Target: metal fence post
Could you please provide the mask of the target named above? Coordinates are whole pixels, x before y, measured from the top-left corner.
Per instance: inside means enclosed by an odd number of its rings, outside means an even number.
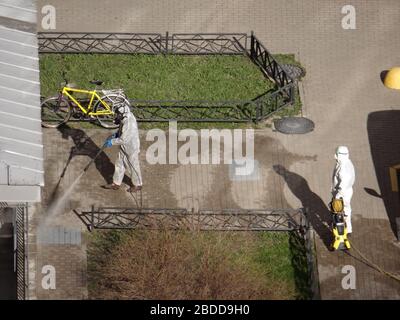
[[[313,227],[310,223],[308,215],[309,211],[307,207],[303,209],[304,219],[304,226],[305,230],[304,237],[306,250],[308,269],[309,267],[310,285],[313,300],[320,300],[320,293],[318,273],[318,268],[315,255],[315,240]]]
[[[169,54],[168,53],[168,47],[169,37],[169,33],[170,32],[166,31],[165,46],[165,55]]]
[[[94,210],[94,205],[92,205],[91,216],[91,223],[89,227],[89,231],[91,232],[93,230],[94,226],[94,212],[95,208]]]
[[[255,32],[251,31],[250,51],[250,55],[253,59],[254,57],[254,33]]]
[[[256,117],[255,122],[256,124],[261,120],[262,116],[262,105],[260,99],[259,99],[257,100],[256,101]]]

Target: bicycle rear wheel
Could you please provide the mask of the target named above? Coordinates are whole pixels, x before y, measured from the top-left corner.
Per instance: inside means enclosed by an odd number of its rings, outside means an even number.
[[[95,113],[100,112],[106,112],[108,111],[101,101],[104,101],[111,109],[113,113],[112,114],[108,114],[96,115],[96,117],[100,125],[105,128],[112,129],[118,128],[119,125],[114,124],[113,119],[114,121],[114,113],[115,105],[122,103],[125,103],[130,106],[129,102],[123,95],[119,94],[115,94],[111,94],[105,95],[101,97],[101,100],[97,101],[96,105],[94,107],[94,111]]]
[[[61,96],[55,96],[44,100],[41,104],[41,112],[42,126],[49,128],[56,128],[68,121],[71,115],[72,111],[68,100]]]

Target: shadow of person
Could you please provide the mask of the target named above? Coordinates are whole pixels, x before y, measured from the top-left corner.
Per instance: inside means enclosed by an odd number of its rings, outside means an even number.
[[[81,129],[76,128],[72,128],[68,125],[64,125],[57,128],[62,135],[62,139],[68,139],[70,136],[74,143],[74,145],[71,149],[68,161],[63,171],[62,176],[64,175],[71,160],[75,156],[87,156],[92,159],[94,159],[94,163],[96,168],[103,178],[107,184],[112,183],[112,179],[114,171],[114,165],[109,158],[105,152],[100,152],[101,148]],[[126,176],[124,176],[124,182],[130,186],[131,186],[130,179]]]
[[[288,170],[284,167],[280,165],[274,165],[273,168],[276,173],[282,176],[291,191],[301,202],[303,207],[307,208],[309,221],[313,228],[322,240],[327,248],[329,249],[331,244],[331,234],[330,225],[332,221],[331,213],[321,198],[311,190],[306,180],[301,176]]]

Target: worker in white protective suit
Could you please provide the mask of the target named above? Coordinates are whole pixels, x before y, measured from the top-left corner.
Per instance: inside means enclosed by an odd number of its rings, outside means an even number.
[[[110,147],[113,145],[119,145],[120,149],[118,155],[115,165],[115,170],[113,176],[113,183],[105,186],[103,188],[117,190],[121,187],[126,168],[129,171],[133,186],[126,191],[131,192],[142,190],[142,180],[139,162],[140,143],[137,123],[136,119],[130,110],[129,106],[125,104],[122,104],[115,109],[115,118],[114,122],[119,125],[119,131],[108,138],[105,143],[105,147]]]
[[[353,193],[353,185],[355,181],[355,172],[353,164],[349,157],[349,149],[345,146],[339,146],[336,151],[335,155],[336,163],[333,174],[332,189],[332,196],[337,199],[343,198],[344,211],[345,219],[347,227],[347,232],[352,234],[351,213],[351,200]]]

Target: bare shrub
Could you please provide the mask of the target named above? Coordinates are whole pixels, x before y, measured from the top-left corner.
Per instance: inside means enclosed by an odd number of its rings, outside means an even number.
[[[267,271],[253,260],[257,255],[256,235],[248,233],[230,232],[200,232],[155,230],[139,231],[126,231],[117,240],[108,232],[103,233],[90,245],[89,256],[89,269],[90,295],[92,299],[272,299],[287,298],[292,294],[286,284],[269,275]],[[111,237],[113,245],[107,244]]]

